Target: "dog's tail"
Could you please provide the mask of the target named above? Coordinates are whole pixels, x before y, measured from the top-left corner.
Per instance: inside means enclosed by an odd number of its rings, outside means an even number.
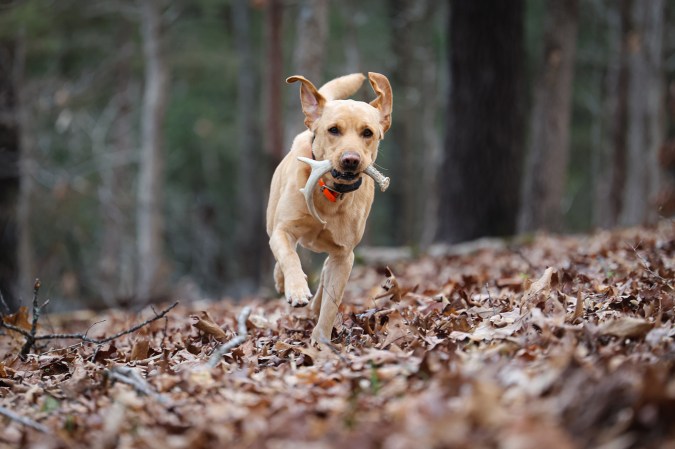
[[[328,100],[345,99],[352,95],[362,86],[365,76],[359,72],[354,74],[346,75],[332,80],[323,85],[319,90],[319,93]]]

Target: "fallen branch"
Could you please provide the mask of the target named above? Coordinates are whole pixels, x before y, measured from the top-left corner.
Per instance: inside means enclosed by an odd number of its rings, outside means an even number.
[[[169,406],[170,402],[169,399],[153,390],[151,386],[141,375],[136,369],[125,366],[116,366],[106,371],[108,378],[131,386],[139,393],[153,398],[163,405]]]
[[[33,316],[33,324],[30,332],[18,327],[5,322],[0,319],[0,326],[23,335],[26,339],[26,343],[22,349],[22,355],[25,356],[38,340],[75,339],[85,342],[100,345],[116,339],[124,335],[132,333],[149,324],[164,317],[170,311],[178,305],[178,301],[174,303],[154,316],[146,320],[127,329],[105,338],[99,339],[88,337],[86,333],[72,333],[50,334],[35,335],[35,331],[37,327],[37,320],[42,309],[47,303],[47,302],[40,307],[36,308],[37,298],[37,290],[35,290]],[[39,290],[39,280],[36,284]]]
[[[238,335],[226,343],[218,347],[213,353],[207,364],[207,368],[212,369],[218,364],[223,355],[230,351],[244,342],[247,337],[247,331],[246,322],[251,312],[251,308],[246,305],[241,311],[238,317]]]
[[[33,420],[20,415],[4,407],[0,406],[0,414],[8,418],[13,421],[17,422],[25,426],[44,433],[48,434],[52,433],[50,429],[43,425]]]

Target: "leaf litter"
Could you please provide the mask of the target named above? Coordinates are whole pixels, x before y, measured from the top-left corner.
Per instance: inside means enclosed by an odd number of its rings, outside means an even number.
[[[456,253],[448,252],[384,266],[355,266],[330,344],[320,349],[307,345],[314,321],[277,299],[252,298],[241,303],[222,301],[178,305],[165,319],[152,322],[138,331],[98,345],[86,342],[45,341],[24,360],[18,357],[25,340],[16,332],[0,329],[0,447],[83,448],[344,447],[575,448],[675,448],[675,320],[673,283],[675,279],[675,225],[667,220],[654,227],[599,232],[589,236],[537,236],[528,242],[515,242]],[[87,330],[96,339],[128,327],[136,317],[131,312],[111,311],[85,322],[59,317],[44,319],[70,332],[82,332],[94,323],[105,319],[105,324]],[[242,335],[240,323],[247,328],[241,345],[230,348],[213,369],[205,368],[215,349]],[[24,329],[31,326],[27,309],[2,319]],[[244,306],[251,310],[244,324],[237,321]]]

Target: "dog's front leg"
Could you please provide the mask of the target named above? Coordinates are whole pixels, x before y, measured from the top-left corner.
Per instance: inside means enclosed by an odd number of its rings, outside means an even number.
[[[322,296],[320,304],[320,312],[318,322],[312,333],[312,341],[319,343],[330,342],[333,326],[344,292],[346,285],[350,275],[354,260],[354,254],[351,252],[345,255],[330,255],[326,261],[322,273]]]
[[[303,307],[307,305],[311,296],[311,293],[307,283],[307,278],[303,271],[299,257],[296,250],[296,239],[289,233],[281,229],[276,229],[272,234],[270,240],[270,246],[279,267],[283,274],[285,296],[290,305],[294,307]]]

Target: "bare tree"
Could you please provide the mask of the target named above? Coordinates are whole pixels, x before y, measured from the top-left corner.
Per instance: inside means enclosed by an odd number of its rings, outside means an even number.
[[[19,132],[19,139],[20,155],[19,159],[20,181],[17,215],[17,223],[19,231],[19,250],[18,254],[19,266],[19,292],[30,292],[36,276],[33,243],[31,230],[33,221],[33,199],[35,188],[36,168],[36,142],[31,113],[31,94],[29,85],[25,75],[26,51],[26,39],[25,32],[18,33],[13,78],[17,95],[16,110]]]
[[[131,60],[133,48],[128,27],[123,25],[118,37],[119,47],[118,59],[114,69],[115,94],[108,107],[111,112],[108,129],[102,135],[95,139],[94,149],[99,148],[98,160],[100,165],[101,183],[98,192],[103,229],[99,265],[99,278],[101,295],[106,305],[113,306],[122,298],[133,295],[133,277],[127,268],[133,265],[129,257],[132,252],[131,223],[130,217],[133,207],[132,193],[130,187],[131,181],[127,167],[134,147],[132,108],[132,75]],[[111,135],[109,140],[108,131]]]
[[[515,233],[523,158],[524,122],[524,100],[523,69],[524,63],[523,22],[524,2],[520,0],[505,1],[497,0],[455,0],[450,5],[450,88],[444,160],[440,180],[441,201],[439,238],[447,242],[456,242],[488,235],[507,235]]]
[[[324,62],[326,50],[326,42],[328,35],[328,22],[329,0],[302,0],[299,5],[296,26],[296,32],[293,56],[293,66],[289,73],[302,75],[320,86],[324,81]],[[290,148],[290,143],[295,136],[304,129],[302,112],[298,105],[297,96],[292,95],[288,97],[286,112],[286,148]]]
[[[434,50],[434,35],[427,31],[433,27],[433,22],[440,10],[441,3],[433,0],[422,0],[413,2],[402,0],[390,0],[391,21],[393,41],[392,45],[398,68],[393,74],[393,81],[401,94],[396,98],[397,124],[392,128],[393,138],[388,146],[400,156],[396,158],[400,166],[391,168],[400,172],[401,183],[396,184],[392,193],[401,200],[394,202],[391,214],[402,219],[392,221],[401,224],[396,240],[410,244],[429,245],[437,233],[439,193],[436,187],[442,152],[436,129],[436,114],[438,110],[438,67]]]
[[[163,50],[162,0],[144,0],[140,2],[141,14],[141,31],[145,64],[145,80],[141,121],[141,149],[138,188],[137,221],[138,273],[137,295],[144,299],[149,299],[158,294],[165,288],[164,269],[164,219],[163,215],[164,167],[164,150],[163,127],[168,94],[169,74]]]
[[[656,210],[651,203],[659,187],[658,149],[664,136],[663,120],[664,108],[663,50],[665,2],[661,0],[647,2],[623,0],[619,2],[609,2],[607,13],[610,36],[610,60],[608,70],[606,103],[607,119],[605,144],[601,146],[593,160],[597,175],[594,197],[594,223],[600,226],[630,225],[655,220]]]
[[[578,0],[561,1],[547,0],[546,6],[543,42],[544,52],[542,65],[535,82],[534,103],[531,119],[531,136],[529,154],[523,189],[522,204],[519,227],[519,231],[530,231],[540,229],[559,231],[562,227],[562,203],[565,190],[569,151],[571,106],[578,21]]]
[[[282,0],[267,0],[265,12],[266,46],[266,66],[265,77],[266,95],[265,108],[266,112],[265,121],[266,132],[265,137],[265,149],[271,160],[271,166],[276,166],[281,160],[285,152],[283,135],[284,133],[282,117],[282,96],[281,89],[283,85],[283,54],[282,41],[283,7]]]
[[[260,147],[256,105],[258,101],[258,83],[253,56],[252,31],[249,0],[235,0],[232,5],[232,13],[235,47],[238,58],[237,85],[237,144],[239,152],[237,176],[236,217],[236,242],[237,271],[236,276],[248,294],[258,283],[262,269],[263,251],[267,248],[264,244],[263,206],[264,202],[263,191],[260,186],[265,178]]]
[[[295,74],[296,72],[317,83],[321,83],[323,79],[323,72],[326,49],[326,40],[328,36],[328,22],[329,0],[302,0],[299,6],[298,16],[296,26],[296,43],[293,57]]]
[[[19,273],[17,239],[18,235],[17,220],[17,204],[20,180],[19,171],[19,134],[16,116],[16,95],[12,70],[15,64],[15,42],[8,39],[0,41],[0,294],[8,305],[13,308],[18,305],[17,281]]]
[[[664,139],[664,115],[665,109],[663,67],[663,49],[665,6],[665,0],[654,0],[647,2],[634,0],[631,10],[632,26],[627,35],[628,65],[629,78],[628,82],[627,103],[629,118],[626,130],[627,153],[626,157],[627,167],[622,209],[619,219],[620,225],[633,225],[654,221],[657,216],[653,201],[659,187],[658,151]]]

